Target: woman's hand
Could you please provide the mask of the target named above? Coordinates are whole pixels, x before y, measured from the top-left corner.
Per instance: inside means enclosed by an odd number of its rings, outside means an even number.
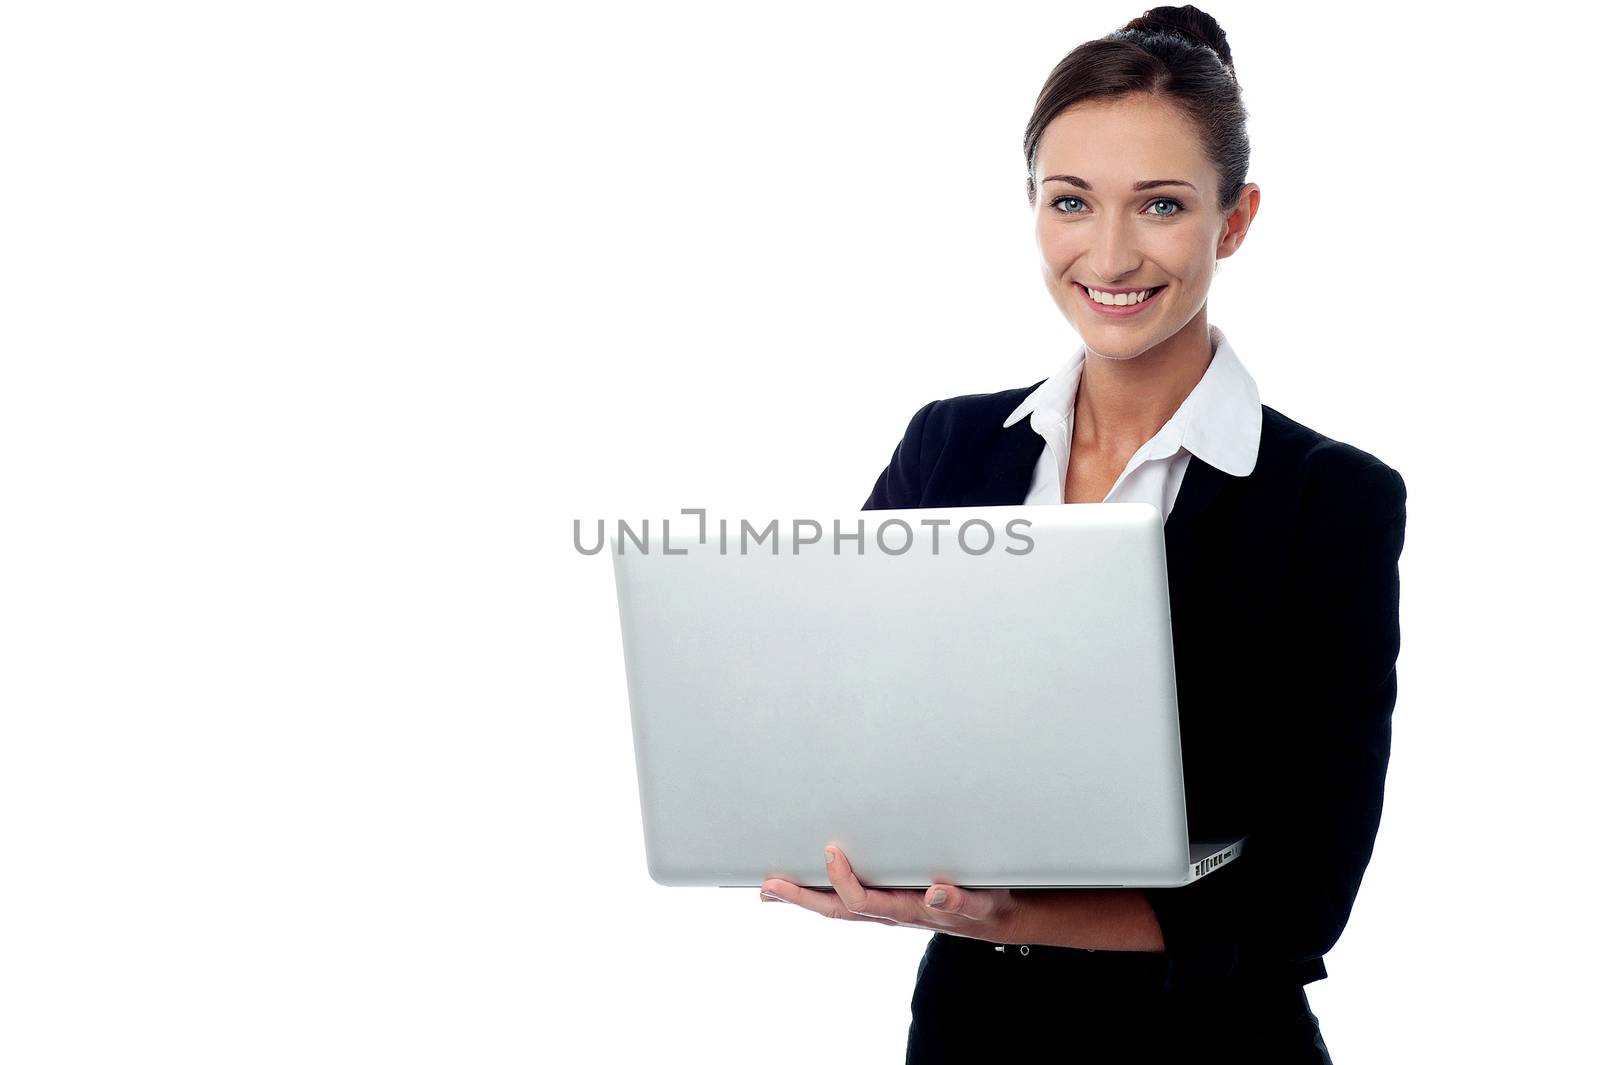
[[[836,845],[829,845],[824,852],[827,871],[833,891],[809,889],[775,877],[762,883],[762,900],[788,902],[833,918],[906,926],[988,940],[1003,941],[1011,920],[1019,909],[1018,901],[1009,889],[966,889],[936,882],[927,889],[867,889],[859,882],[845,856]]]

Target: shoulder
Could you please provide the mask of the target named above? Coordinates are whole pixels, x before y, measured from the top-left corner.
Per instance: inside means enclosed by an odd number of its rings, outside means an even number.
[[[1257,472],[1277,488],[1294,492],[1303,514],[1334,526],[1366,515],[1370,521],[1386,522],[1402,514],[1408,490],[1401,473],[1375,455],[1349,443],[1325,435],[1263,404],[1262,440]]]
[[[1020,419],[1007,430],[1004,422],[1036,385],[996,392],[963,394],[925,402],[912,416],[902,438],[867,501],[866,510],[955,504],[959,501],[1022,499],[1024,487],[1010,483],[1031,470],[1044,440]]]

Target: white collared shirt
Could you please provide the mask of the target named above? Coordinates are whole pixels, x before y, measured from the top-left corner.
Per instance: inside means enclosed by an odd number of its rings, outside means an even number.
[[[1214,355],[1205,373],[1172,416],[1131,458],[1103,501],[1147,501],[1159,507],[1164,520],[1170,515],[1191,455],[1233,476],[1246,477],[1255,467],[1262,427],[1262,413],[1256,385],[1217,325],[1208,326]],[[1036,388],[1003,422],[1006,428],[1031,413],[1030,425],[1045,441],[1025,504],[1063,504],[1078,386],[1087,351],[1082,345],[1059,371]]]

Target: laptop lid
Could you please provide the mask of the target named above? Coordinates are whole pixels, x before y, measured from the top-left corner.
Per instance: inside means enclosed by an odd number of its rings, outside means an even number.
[[[836,840],[865,885],[922,888],[936,880],[974,887],[1177,886],[1195,876],[1186,821],[1162,519],[1154,505],[1126,503],[864,511],[810,518],[715,519],[610,529],[649,874],[663,885],[757,886],[770,876],[827,888],[821,848]]]

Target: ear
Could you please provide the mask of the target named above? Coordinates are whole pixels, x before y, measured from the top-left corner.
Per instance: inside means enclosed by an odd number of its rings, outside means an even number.
[[[1260,187],[1254,183],[1247,183],[1242,189],[1234,207],[1225,218],[1225,227],[1218,244],[1216,256],[1218,260],[1234,255],[1242,243],[1247,231],[1259,209]]]

